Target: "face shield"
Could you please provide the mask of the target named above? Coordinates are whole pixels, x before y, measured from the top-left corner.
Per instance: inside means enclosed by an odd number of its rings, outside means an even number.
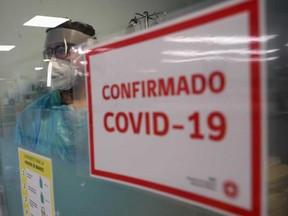
[[[95,39],[90,36],[78,31],[71,29],[61,28],[56,29],[52,29],[47,32],[43,55],[44,55],[44,61],[47,60],[49,61],[48,67],[47,80],[47,86],[54,89],[65,90],[71,89],[75,85],[75,81],[77,84],[78,78],[84,77],[85,72],[85,62],[84,58],[86,51],[87,47],[92,45],[96,43],[96,39]],[[76,46],[72,45],[79,44]]]
[[[86,41],[86,42],[76,46],[73,46],[70,51],[71,59],[71,63],[73,66],[75,68],[77,77],[85,77],[85,73],[87,62],[85,58],[86,52],[87,54],[96,43],[97,45],[97,40],[95,39],[91,39],[91,38]]]
[[[86,92],[86,86],[85,88],[86,80],[86,66],[87,64],[86,55],[97,42],[95,39],[90,39],[85,43],[83,43],[77,46],[72,47],[70,51],[71,59],[71,65],[73,68],[74,74],[74,78],[73,93],[75,97],[75,98],[79,98],[84,94],[83,90],[84,88]]]
[[[55,28],[57,29],[52,29],[47,32],[46,34],[46,38],[44,46],[44,50],[45,50],[55,44],[64,44],[62,43],[69,44],[77,45],[87,42],[88,39],[91,39],[91,36],[85,34],[79,31],[73,29],[61,28]]]

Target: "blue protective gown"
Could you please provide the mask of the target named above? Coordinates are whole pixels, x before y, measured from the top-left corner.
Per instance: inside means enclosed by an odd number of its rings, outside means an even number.
[[[71,106],[62,104],[61,97],[59,91],[55,90],[39,98],[30,104],[18,115],[16,128],[14,138],[19,145],[24,146],[43,154],[50,156],[56,156],[68,161],[74,161],[76,157],[76,146],[78,146],[80,156],[83,146],[87,146],[88,139],[87,130],[87,120],[86,116],[87,112],[86,109],[76,110]]]

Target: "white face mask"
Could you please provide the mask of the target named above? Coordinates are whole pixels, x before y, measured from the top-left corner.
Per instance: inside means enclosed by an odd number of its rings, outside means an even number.
[[[48,68],[48,80],[49,78],[49,74],[51,77],[51,85],[53,89],[66,90],[70,89],[74,84],[75,80],[75,71],[71,65],[70,61],[60,60],[61,59],[52,58],[49,63]]]

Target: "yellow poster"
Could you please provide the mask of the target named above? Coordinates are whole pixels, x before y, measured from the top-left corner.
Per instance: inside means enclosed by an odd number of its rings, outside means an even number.
[[[53,187],[52,164],[51,159],[28,151],[21,148],[18,148],[20,168],[21,189],[22,193],[22,199],[24,216],[54,216],[54,204]]]

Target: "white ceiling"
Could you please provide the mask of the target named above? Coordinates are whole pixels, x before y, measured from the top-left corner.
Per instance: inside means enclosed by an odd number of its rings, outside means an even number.
[[[146,10],[152,12],[162,10],[169,13],[185,7],[192,3],[192,1],[182,0],[147,0],[143,1],[135,0],[48,0],[0,0],[0,26],[1,30],[0,39],[0,45],[17,45],[11,52],[0,52],[0,63],[1,65],[0,74],[10,72],[10,70],[21,73],[31,65],[31,70],[35,64],[42,64],[42,55],[43,43],[45,36],[45,28],[23,26],[24,23],[36,15],[41,15],[62,17],[66,17],[70,18],[74,21],[82,21],[93,25],[95,29],[100,42],[116,34],[122,34],[127,26],[129,21],[133,16],[135,12],[142,12]]]
[[[93,25],[96,30],[99,40],[105,40],[111,36],[124,33],[129,21],[133,17],[136,12],[140,13],[147,11],[151,13],[161,11],[166,11],[169,15],[193,5],[214,2],[219,2],[220,0],[172,0],[84,0],[27,0],[23,1],[19,0],[0,0],[0,26],[1,30],[0,39],[0,44],[11,44],[16,45],[15,49],[8,53],[0,52],[0,59],[1,67],[8,64],[12,64],[19,61],[24,63],[32,57],[34,59],[41,58],[43,43],[45,36],[45,29],[38,27],[31,27],[23,26],[24,23],[36,15],[41,15],[62,17],[66,17],[70,18],[74,21],[82,21]]]

